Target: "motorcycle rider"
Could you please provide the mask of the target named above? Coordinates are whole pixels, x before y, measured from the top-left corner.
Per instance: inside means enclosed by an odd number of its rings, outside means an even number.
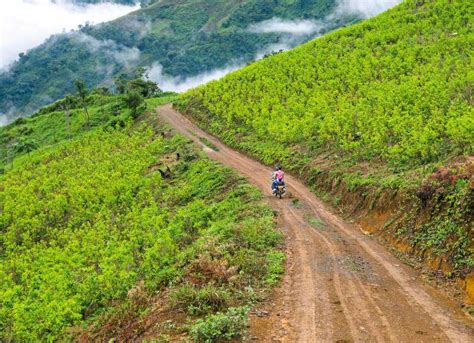
[[[272,191],[275,192],[279,183],[281,182],[285,188],[286,184],[285,186],[284,175],[284,173],[281,166],[277,166],[275,170],[272,174]]]

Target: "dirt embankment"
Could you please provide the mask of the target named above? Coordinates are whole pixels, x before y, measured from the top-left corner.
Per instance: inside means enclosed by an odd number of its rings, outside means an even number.
[[[465,253],[465,259],[472,255],[474,233],[472,229],[474,201],[474,157],[460,157],[428,176],[418,188],[401,190],[388,188],[382,191],[373,187],[362,187],[355,189],[350,189],[345,182],[329,173],[325,173],[310,177],[308,183],[329,199],[337,199],[337,204],[332,201],[334,206],[345,216],[352,218],[360,227],[364,233],[376,238],[385,245],[404,257],[406,261],[434,277],[444,286],[448,284],[456,284],[452,291],[459,301],[474,306],[474,272],[470,266],[459,265],[456,254]],[[469,182],[469,190],[462,203],[453,205],[466,208],[462,213],[464,225],[460,229],[465,236],[461,238],[454,232],[447,235],[447,240],[439,245],[447,243],[457,246],[458,252],[451,249],[438,249],[434,246],[430,248],[426,243],[429,238],[423,237],[424,243],[419,239],[430,226],[435,227],[443,218],[452,216],[452,210],[453,204],[448,204],[449,189],[454,187],[459,180]],[[466,244],[462,248],[458,245],[462,243]],[[462,239],[466,242],[453,242]],[[459,288],[465,291],[459,293]]]

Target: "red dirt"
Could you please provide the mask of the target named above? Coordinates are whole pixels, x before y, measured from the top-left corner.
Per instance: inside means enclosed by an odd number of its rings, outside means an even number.
[[[279,200],[270,195],[269,186],[270,169],[236,151],[232,150],[213,137],[203,131],[169,105],[158,108],[161,119],[182,134],[195,142],[213,159],[236,170],[267,195],[268,202],[279,214],[280,229],[286,234],[287,256],[286,272],[280,287],[274,291],[273,302],[268,302],[251,314],[250,334],[254,340],[273,342],[386,342],[474,342],[474,326],[472,321],[445,295],[420,280],[413,269],[403,264],[378,243],[364,235],[359,228],[345,221],[332,212],[298,180],[288,175],[286,179],[291,196],[299,200],[296,205],[289,197]],[[202,143],[199,138],[204,137],[218,147],[215,151]]]

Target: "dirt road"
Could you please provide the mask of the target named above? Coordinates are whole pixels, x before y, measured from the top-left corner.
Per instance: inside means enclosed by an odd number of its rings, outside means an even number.
[[[266,194],[270,205],[279,213],[279,223],[286,236],[288,254],[287,269],[281,287],[276,291],[274,301],[261,316],[253,316],[251,331],[257,341],[309,342],[474,342],[474,324],[461,311],[442,294],[418,280],[416,272],[403,264],[378,243],[365,236],[357,227],[341,219],[330,210],[300,182],[290,176],[285,177],[292,197],[280,200],[271,196],[269,187],[270,169],[238,152],[231,149],[200,129],[189,120],[172,109],[171,104],[158,108],[161,119],[177,131],[195,141],[212,158],[236,170]],[[202,143],[202,136],[211,142],[215,150]]]

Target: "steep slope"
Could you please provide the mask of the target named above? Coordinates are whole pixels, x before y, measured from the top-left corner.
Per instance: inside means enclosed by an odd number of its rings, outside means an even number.
[[[91,86],[107,83],[120,72],[129,72],[139,65],[147,67],[162,66],[163,72],[174,77],[185,77],[236,63],[245,63],[254,59],[257,53],[272,44],[283,41],[293,46],[329,29],[354,21],[361,15],[340,13],[324,22],[321,27],[295,38],[287,33],[269,32],[251,32],[247,29],[250,24],[276,17],[287,19],[323,19],[336,8],[336,0],[287,1],[275,0],[260,1],[252,0],[230,1],[213,0],[209,1],[191,0],[181,1],[163,0],[109,23],[96,26],[87,25],[77,31],[53,36],[40,46],[20,56],[19,61],[12,66],[8,72],[0,74],[0,113],[7,114],[9,118],[31,113],[40,107],[60,98],[72,90],[72,80],[82,78]]]
[[[282,271],[283,252],[279,252],[280,234],[274,230],[273,212],[263,203],[260,193],[231,171],[199,155],[186,139],[169,133],[165,128],[156,124],[156,115],[144,115],[134,121],[121,104],[123,100],[118,96],[92,94],[90,106],[91,118],[90,123],[75,107],[71,112],[70,126],[64,126],[65,113],[48,108],[41,115],[15,122],[11,127],[0,128],[2,135],[20,140],[36,138],[36,150],[13,155],[0,178],[0,341],[68,341],[80,338],[85,341],[108,341],[112,338],[139,334],[128,328],[129,323],[138,322],[149,312],[159,310],[161,317],[153,319],[154,327],[160,327],[160,334],[181,335],[183,327],[192,328],[192,337],[237,337],[245,331],[248,307],[262,294],[263,290],[277,282]],[[231,325],[219,327],[219,332],[206,329],[206,324],[216,318]],[[167,99],[149,99],[154,107]],[[173,327],[167,320],[173,316]]]
[[[205,128],[231,145],[247,151],[269,165],[278,162],[302,178],[318,192],[344,211],[361,216],[359,221],[367,232],[376,233],[401,250],[412,252],[428,262],[435,269],[441,268],[448,275],[467,276],[473,268],[472,237],[474,120],[473,97],[474,68],[471,56],[474,46],[473,22],[474,4],[468,1],[454,0],[419,1],[407,0],[401,5],[373,19],[326,35],[291,51],[264,59],[230,75],[221,80],[193,90],[183,96],[177,107],[193,116]]]

